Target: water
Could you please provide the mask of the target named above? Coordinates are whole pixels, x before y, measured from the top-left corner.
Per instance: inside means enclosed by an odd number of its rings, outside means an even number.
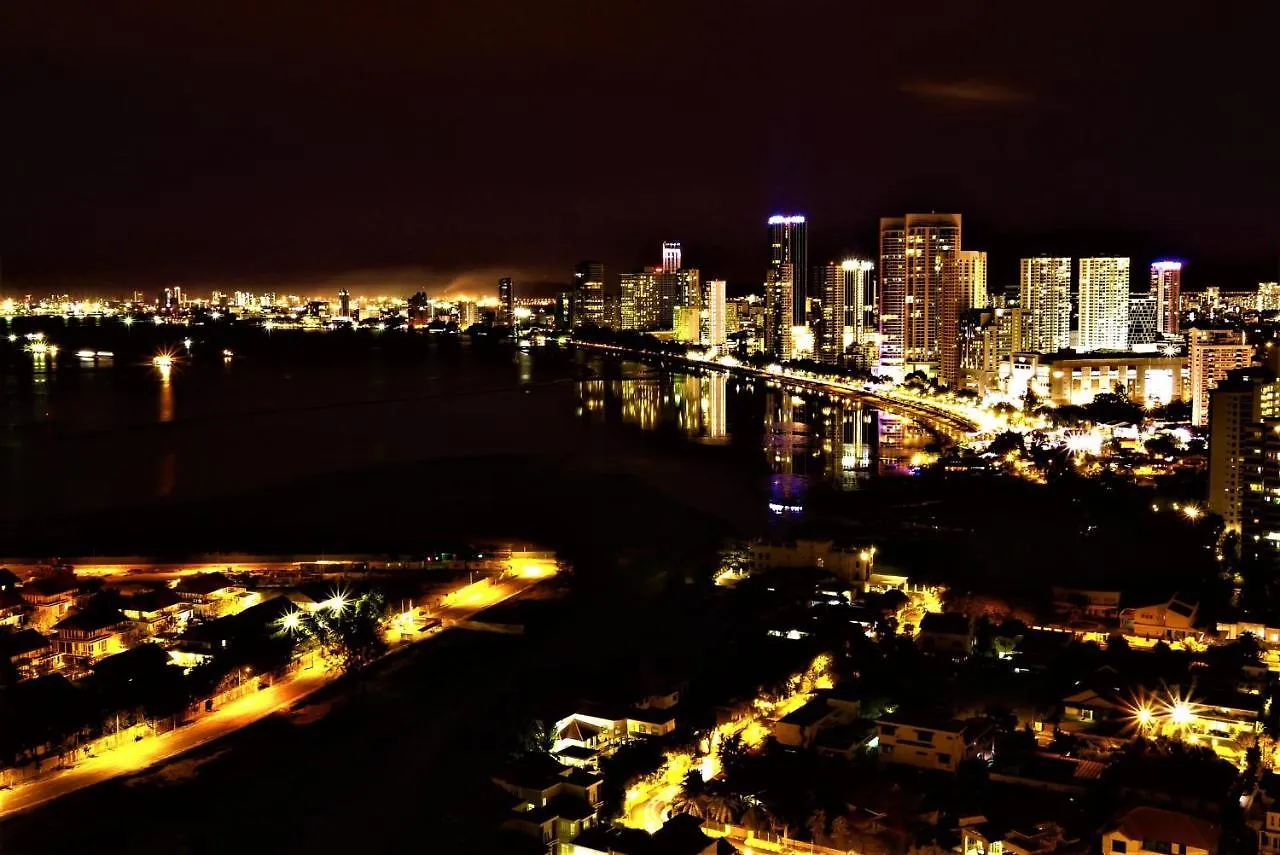
[[[225,360],[220,343],[196,341],[190,353],[178,344],[176,365],[166,372],[151,364],[146,348],[117,349],[115,359],[81,359],[67,346],[54,358],[41,358],[10,345],[0,360],[0,520],[16,531],[25,521],[135,507],[142,527],[149,507],[246,493],[316,475],[505,454],[564,461],[566,468],[625,468],[678,494],[717,475],[678,473],[693,464],[677,447],[730,449],[737,468],[765,472],[758,498],[786,509],[802,506],[812,487],[859,490],[876,477],[903,473],[928,437],[915,423],[853,403],[714,372],[662,371],[639,363],[553,349],[520,352],[503,347],[387,339],[385,346],[321,335],[277,337]],[[235,526],[234,512],[209,524]],[[280,508],[281,525],[289,522],[290,510]]]

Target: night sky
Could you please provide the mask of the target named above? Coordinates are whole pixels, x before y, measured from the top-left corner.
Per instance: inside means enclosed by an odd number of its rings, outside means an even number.
[[[662,238],[683,240],[687,261],[745,291],[762,278],[766,263],[765,218],[777,209],[808,213],[814,261],[848,250],[874,253],[876,217],[913,210],[957,210],[966,215],[966,246],[993,251],[992,285],[1015,281],[1019,252],[1130,253],[1139,267],[1156,254],[1188,259],[1188,283],[1245,286],[1276,275],[1280,246],[1280,112],[1276,3],[884,3],[738,0],[710,3],[471,0],[449,3],[95,2],[9,3],[0,19],[0,252],[6,293],[57,288],[125,292],[178,280],[190,287],[345,283],[357,290],[464,287],[512,271],[522,282],[564,280],[576,259],[600,257],[612,271],[657,262]]]

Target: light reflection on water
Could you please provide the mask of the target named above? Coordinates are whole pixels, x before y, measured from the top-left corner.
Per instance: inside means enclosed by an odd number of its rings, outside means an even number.
[[[780,388],[776,384],[717,372],[680,371],[665,372],[635,363],[599,363],[599,377],[577,382],[579,416],[589,424],[634,426],[641,430],[674,432],[695,443],[756,445],[771,471],[770,496],[775,505],[800,506],[808,487],[821,482],[838,490],[858,490],[874,477],[911,474],[911,459],[931,441],[931,435],[914,421],[867,406],[860,401]]]

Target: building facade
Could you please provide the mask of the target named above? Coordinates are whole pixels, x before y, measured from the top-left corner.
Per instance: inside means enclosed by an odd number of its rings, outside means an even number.
[[[662,272],[667,273],[674,273],[682,268],[682,252],[681,243],[677,241],[664,241],[662,245]]]
[[[604,266],[601,262],[591,261],[582,261],[575,268],[569,318],[570,327],[576,328],[586,325],[603,325],[605,312],[604,299],[605,292],[604,273]]]
[[[728,329],[726,314],[727,298],[727,284],[725,280],[711,279],[702,283],[702,304],[700,308],[700,342],[703,346],[716,347],[723,347],[727,341]]]
[[[1147,347],[1155,344],[1158,339],[1157,321],[1158,309],[1158,302],[1155,297],[1144,294],[1134,294],[1129,297],[1129,320],[1128,341],[1130,347]]]
[[[1222,516],[1227,530],[1239,534],[1242,530],[1249,479],[1247,469],[1250,460],[1254,459],[1254,475],[1258,475],[1256,458],[1261,449],[1250,451],[1250,443],[1256,441],[1258,423],[1265,419],[1280,419],[1280,384],[1273,373],[1265,369],[1244,368],[1233,371],[1210,392],[1209,417],[1209,485],[1208,504],[1210,509]]]
[[[951,253],[961,250],[962,219],[960,214],[909,214],[904,217],[880,218],[880,301],[881,363],[887,373],[900,375],[918,370],[936,374],[940,357],[939,344],[945,261]]]
[[[789,279],[792,291],[789,300],[791,315],[786,322],[788,326],[805,325],[807,320],[805,314],[808,291],[807,221],[804,215],[774,215],[768,219],[768,235],[770,246],[770,272],[776,281],[780,281],[783,266],[790,266]]]
[[[765,286],[765,351],[776,359],[787,360],[792,358],[793,350],[792,339],[794,299],[793,267],[789,264],[783,264],[769,270]]]
[[[1150,295],[1155,299],[1157,306],[1156,328],[1158,333],[1165,335],[1174,335],[1180,331],[1180,321],[1181,293],[1180,282],[1182,266],[1181,261],[1155,261],[1150,267]]]
[[[514,302],[515,297],[514,293],[513,280],[507,276],[498,280],[498,306],[496,322],[500,326],[513,326],[515,321]]]
[[[1079,259],[1078,336],[1078,349],[1082,351],[1099,350],[1125,350],[1128,345],[1128,327],[1130,259],[1121,257],[1101,257]]]
[[[955,388],[960,379],[959,320],[964,313],[987,306],[987,253],[973,250],[956,250],[944,259],[939,338],[940,378],[945,385]]]
[[[1026,332],[1023,343],[1026,350],[1041,353],[1053,353],[1070,347],[1071,293],[1071,259],[1062,257],[1021,258],[1020,269],[1019,304],[1027,319]]]
[[[1253,359],[1254,348],[1247,343],[1244,330],[1222,330],[1194,329],[1189,331],[1190,392],[1192,407],[1192,423],[1197,426],[1205,426],[1208,422],[1209,393],[1233,370],[1248,367]]]
[[[842,365],[858,359],[865,333],[866,307],[864,301],[867,288],[866,280],[871,277],[874,265],[870,261],[853,258],[829,263],[823,270],[822,311],[822,325],[817,359],[827,364]]]
[[[1123,386],[1129,398],[1147,407],[1185,398],[1187,375],[1187,357],[1136,353],[1078,354],[1069,352],[1046,355],[1025,352],[1016,354],[1002,366],[1007,394],[1021,399],[1029,388],[1038,397],[1055,405],[1088,405],[1099,393],[1112,393],[1118,385]]]

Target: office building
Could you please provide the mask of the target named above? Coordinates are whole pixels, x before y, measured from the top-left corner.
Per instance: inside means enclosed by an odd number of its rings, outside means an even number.
[[[1140,354],[1123,352],[1078,354],[1069,351],[1055,354],[1017,353],[1001,366],[1001,379],[1007,395],[1014,398],[1023,398],[1028,388],[1041,400],[1056,406],[1090,404],[1099,393],[1113,393],[1117,385],[1123,386],[1129,398],[1145,407],[1167,404],[1173,400],[1184,399],[1187,380],[1187,357],[1152,353]]]
[[[808,296],[807,221],[803,215],[775,215],[768,219],[768,234],[770,245],[770,270],[774,282],[780,281],[782,266],[790,266],[789,280],[792,288],[792,293],[788,301],[792,317],[787,322],[789,326],[805,325],[806,321],[806,300]]]
[[[724,347],[729,330],[727,316],[727,284],[725,280],[706,280],[702,285],[702,299],[700,309],[700,342],[703,346],[716,347]]]
[[[1244,459],[1241,465],[1241,530],[1240,543],[1242,564],[1249,567],[1258,567],[1269,571],[1272,578],[1280,571],[1280,418],[1264,418],[1249,426],[1244,446]]]
[[[791,264],[785,263],[769,269],[765,286],[765,352],[780,360],[788,360],[792,358],[792,342],[794,285],[793,280],[794,268]]]
[[[338,292],[339,316],[343,318],[350,318],[351,314],[350,295],[348,290],[344,288]]]
[[[1102,350],[1124,351],[1128,345],[1128,327],[1130,259],[1121,257],[1100,257],[1079,259],[1078,334],[1077,349],[1081,351]]]
[[[575,266],[569,322],[571,327],[576,328],[586,325],[602,326],[604,318],[604,264],[594,261],[584,261]]]
[[[672,336],[674,341],[691,344],[697,344],[700,340],[700,312],[696,307],[686,306],[676,306],[673,311]]]
[[[1163,335],[1173,335],[1178,333],[1180,329],[1181,290],[1180,283],[1182,265],[1180,261],[1155,261],[1150,268],[1150,296],[1155,299],[1157,307],[1156,330]]]
[[[663,301],[660,288],[661,268],[652,267],[622,274],[620,278],[620,328],[626,330],[651,330],[661,328],[661,320]]]
[[[513,280],[508,277],[498,279],[498,307],[496,315],[496,323],[500,326],[514,326],[515,322],[514,301],[515,297],[514,293]]]
[[[1133,348],[1152,347],[1158,339],[1157,321],[1158,309],[1158,302],[1155,297],[1147,294],[1131,294],[1129,298],[1129,346]]]
[[[1259,312],[1273,312],[1280,311],[1280,282],[1259,282],[1255,304],[1255,310]]]
[[[1192,421],[1195,426],[1205,426],[1208,421],[1209,394],[1232,370],[1249,367],[1253,359],[1253,347],[1246,343],[1244,330],[1223,330],[1191,329],[1189,333],[1189,362]]]
[[[1280,419],[1280,383],[1273,372],[1262,368],[1244,368],[1231,371],[1210,393],[1209,418],[1209,485],[1208,504],[1211,510],[1221,515],[1227,531],[1241,533],[1249,481],[1246,470],[1251,455],[1250,444],[1258,439],[1257,428],[1262,419]],[[1256,461],[1252,475],[1258,475]]]
[[[882,218],[880,222],[880,301],[881,363],[886,373],[899,376],[918,370],[936,374],[939,357],[940,312],[945,261],[948,254],[961,249],[961,214],[909,214],[904,217]]]
[[[457,322],[460,329],[464,331],[478,322],[479,318],[478,304],[473,301],[459,301],[456,305]]]
[[[1027,350],[1042,353],[1051,353],[1070,348],[1071,295],[1071,259],[1063,257],[1038,257],[1020,259],[1019,306],[1024,311],[1027,324],[1025,345]]]
[[[987,253],[978,251],[955,250],[943,258],[942,285],[939,324],[939,339],[940,379],[945,386],[956,387],[960,374],[959,337],[959,318],[964,313],[987,306]]]
[[[866,280],[871,277],[874,266],[871,261],[852,258],[837,262],[831,262],[824,268],[821,300],[822,312],[821,334],[817,354],[819,361],[833,365],[845,365],[853,361],[860,361],[861,346],[865,337],[866,307],[864,302],[866,294]]]
[[[682,268],[682,257],[681,242],[667,241],[662,243],[662,272],[667,274],[674,273]]]

